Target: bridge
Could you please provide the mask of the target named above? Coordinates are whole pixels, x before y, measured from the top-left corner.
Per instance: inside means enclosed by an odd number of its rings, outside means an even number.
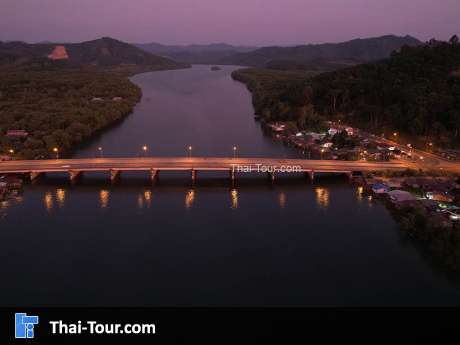
[[[324,173],[345,174],[351,177],[354,173],[373,172],[386,170],[391,171],[401,171],[415,166],[409,162],[403,161],[380,162],[358,161],[314,160],[267,158],[244,158],[190,157],[139,157],[135,158],[95,158],[40,160],[20,160],[0,162],[0,174],[26,174],[33,180],[46,173],[68,173],[71,181],[76,181],[81,174],[87,172],[108,172],[112,181],[116,180],[122,171],[145,171],[149,173],[152,181],[156,180],[160,171],[190,171],[192,181],[196,181],[198,171],[227,171],[231,180],[235,180],[237,173],[257,172],[266,173],[273,182],[276,175],[292,173],[306,173],[313,181],[315,173]]]

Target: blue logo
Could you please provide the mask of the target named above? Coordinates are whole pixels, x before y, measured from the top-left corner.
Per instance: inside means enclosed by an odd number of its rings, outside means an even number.
[[[34,338],[34,325],[38,324],[39,320],[39,316],[29,316],[28,317],[26,313],[15,313],[15,338]]]

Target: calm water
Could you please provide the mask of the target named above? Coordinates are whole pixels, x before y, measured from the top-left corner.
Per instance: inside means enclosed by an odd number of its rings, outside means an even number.
[[[404,240],[391,216],[380,203],[370,200],[344,179],[321,177],[312,185],[301,177],[283,178],[271,187],[263,175],[240,178],[235,189],[231,187],[224,174],[201,174],[193,189],[186,173],[165,173],[160,176],[160,185],[151,187],[146,173],[124,174],[119,185],[112,185],[104,174],[87,174],[77,186],[71,187],[64,176],[50,176],[38,183],[26,187],[22,196],[2,204],[0,211],[0,305],[65,306],[91,305],[106,306],[122,305],[135,306],[240,306],[431,305],[460,305],[460,293],[418,250]],[[75,157],[90,157],[99,155],[98,147],[102,147],[104,156],[134,156],[143,154],[141,147],[146,144],[150,155],[185,155],[187,146],[193,145],[193,155],[231,156],[233,145],[237,146],[239,155],[293,157],[299,154],[264,136],[254,120],[250,96],[243,85],[230,80],[231,67],[224,67],[222,71],[211,72],[207,66],[196,66],[188,70],[148,73],[134,77],[133,81],[142,87],[145,96],[132,115],[76,152]]]

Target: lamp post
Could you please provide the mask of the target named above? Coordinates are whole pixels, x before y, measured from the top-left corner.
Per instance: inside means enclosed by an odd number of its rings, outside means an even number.
[[[101,159],[103,156],[103,151],[102,147],[98,147],[98,149]]]
[[[14,151],[15,150],[11,149],[8,151],[10,154],[10,155],[14,155]]]
[[[233,157],[236,158],[237,148],[236,146],[233,146]]]
[[[394,132],[393,135],[395,142],[397,142],[398,133],[396,132]]]
[[[55,148],[54,146],[53,151],[56,155],[56,159],[59,159],[59,150],[56,146]]]
[[[146,156],[148,149],[148,148],[145,144],[142,148],[143,152],[144,152],[144,156]]]
[[[193,150],[192,146],[188,146],[188,150],[189,158],[193,157],[192,156],[192,148]]]

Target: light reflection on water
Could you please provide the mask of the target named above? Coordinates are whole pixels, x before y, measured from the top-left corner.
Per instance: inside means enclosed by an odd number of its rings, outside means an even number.
[[[191,209],[195,200],[195,190],[191,189],[186,193],[185,200],[185,208],[187,209]]]
[[[279,205],[281,209],[284,209],[286,205],[286,194],[284,192],[280,192],[279,195]]]
[[[225,182],[216,184],[212,182],[212,178],[195,186],[189,188],[175,184],[174,180],[168,181],[166,177],[166,185],[160,184],[146,186],[144,181],[127,179],[121,184],[115,186],[106,183],[107,181],[89,178],[76,186],[71,186],[67,182],[63,184],[61,180],[50,179],[40,186],[30,186],[30,187],[42,189],[40,195],[45,211],[49,213],[66,207],[68,202],[68,196],[81,189],[87,190],[90,186],[91,194],[87,196],[90,200],[93,193],[99,209],[106,209],[110,206],[113,193],[127,189],[134,193],[131,206],[138,209],[148,209],[152,207],[153,193],[157,195],[157,191],[164,191],[170,188],[182,196],[184,210],[190,210],[197,206],[196,194],[199,189],[207,190],[211,186],[225,187]],[[334,192],[336,183],[344,183],[337,180],[331,184],[326,179],[325,183],[319,183],[310,187],[306,187],[301,180],[292,180],[286,179],[284,183],[280,182],[274,186],[266,185],[259,180],[250,180],[238,185],[232,185],[225,193],[229,193],[230,201],[230,209],[237,210],[240,206],[241,193],[254,187],[259,188],[274,189],[276,197],[276,206],[280,209],[285,209],[289,207],[296,207],[297,201],[292,201],[292,205],[287,204],[290,197],[290,189],[293,184],[305,190],[306,196],[312,192],[314,203],[319,210],[326,210],[330,208],[331,196]],[[370,208],[373,204],[373,198],[365,192],[363,186],[349,186],[358,205],[364,202]],[[7,210],[23,202],[24,195],[27,199],[27,191],[29,187],[26,185],[25,192],[0,202],[0,210]],[[160,192],[158,196],[160,203],[162,196]],[[136,186],[133,192],[132,185]]]
[[[44,196],[44,204],[47,211],[50,212],[53,210],[54,203],[53,201],[53,197],[51,192],[46,192]]]
[[[52,191],[48,190],[44,191],[42,199],[45,209],[48,213],[52,212],[56,205],[60,208],[66,207],[66,195],[69,191],[64,187],[60,187]],[[314,188],[315,201],[316,205],[319,209],[328,209],[331,195],[331,188],[324,186]],[[152,207],[153,192],[148,188],[137,194],[135,206],[140,209]],[[109,207],[109,204],[111,192],[106,188],[102,188],[94,192],[98,195],[99,209],[105,209]],[[184,209],[191,210],[196,202],[196,189],[184,189]],[[0,202],[0,209],[6,210],[23,202],[24,197],[20,195]],[[371,195],[365,196],[364,190],[362,186],[356,186],[355,199],[360,203],[365,199],[368,205],[372,207],[373,199]],[[237,187],[230,190],[230,208],[235,210],[239,208],[239,201],[240,193]],[[280,209],[287,208],[287,193],[283,190],[279,190],[277,197],[277,203]]]
[[[364,189],[363,186],[358,186],[356,190],[356,194],[358,202],[362,202],[363,198]]]
[[[64,207],[65,203],[65,199],[66,193],[65,189],[61,188],[58,188],[56,191],[56,198],[59,208],[60,208]]]
[[[238,207],[238,193],[237,189],[232,189],[231,192],[231,209],[232,209],[236,210]]]
[[[107,190],[103,189],[99,191],[100,208],[102,208],[103,209],[108,207],[109,202],[110,192]]]
[[[323,209],[327,209],[329,205],[329,189],[327,188],[322,187],[318,187],[315,189],[316,197],[316,202],[318,207]]]

